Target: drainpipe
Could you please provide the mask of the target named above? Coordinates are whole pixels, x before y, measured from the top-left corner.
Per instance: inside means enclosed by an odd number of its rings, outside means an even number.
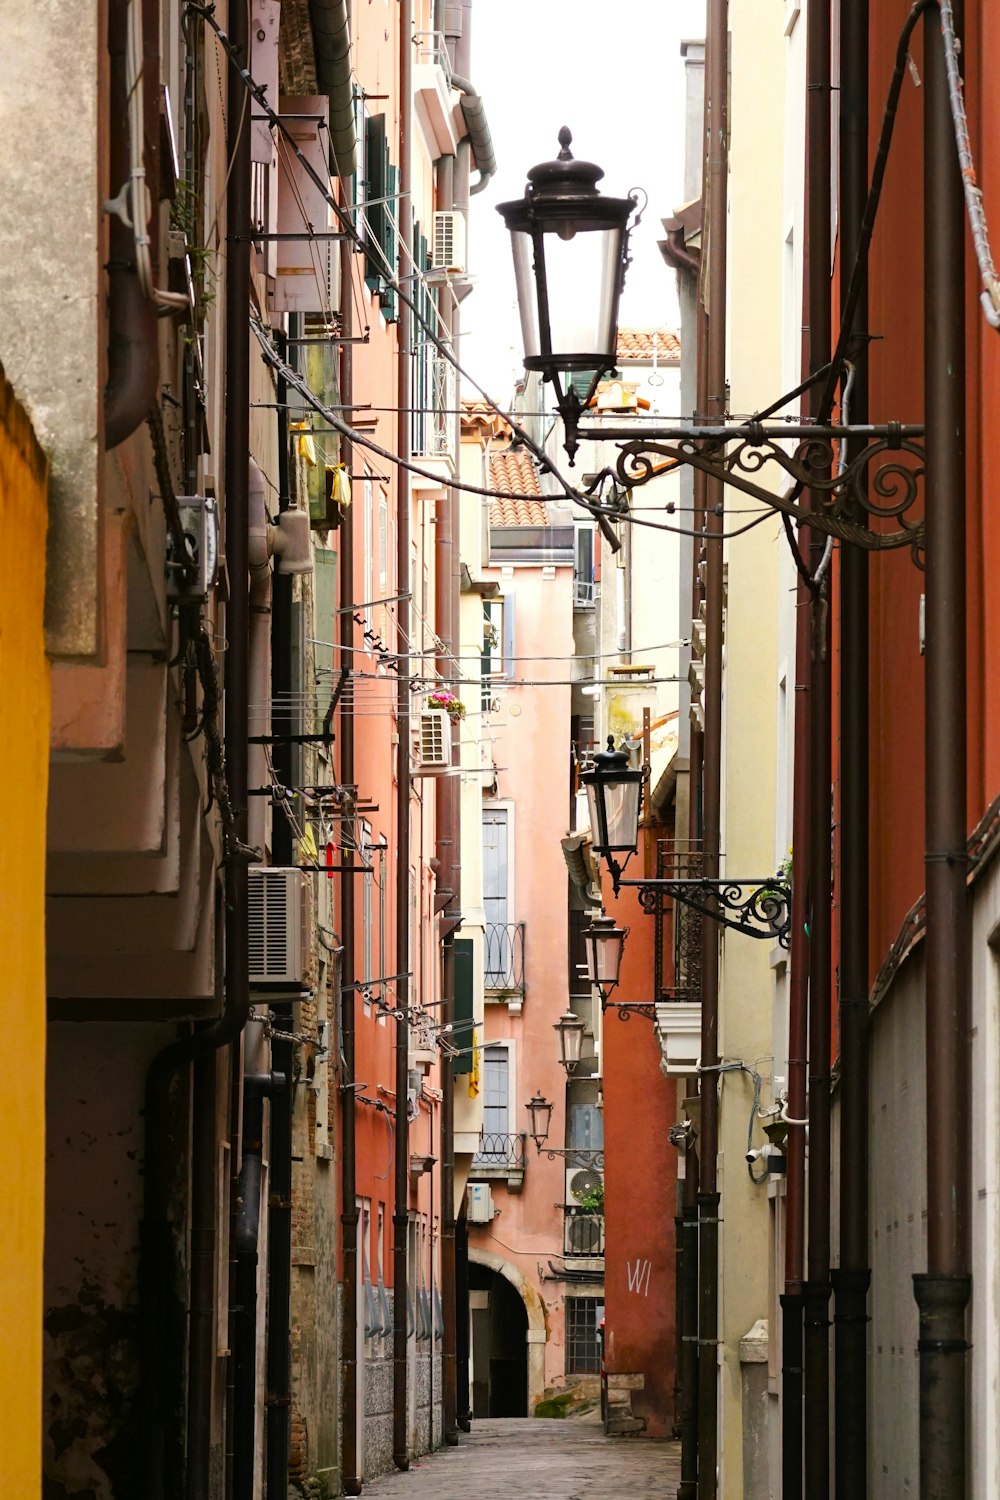
[[[831,1020],[831,818],[832,740],[829,593],[829,568],[823,583],[813,587],[811,622],[809,774],[809,853],[810,915],[808,1031],[809,1048],[808,1110],[809,1136],[807,1278],[804,1290],[805,1487],[809,1500],[826,1500],[830,1486],[830,1428],[829,1391]],[[830,74],[830,0],[809,0],[807,35],[807,141],[809,176],[807,203],[809,254],[806,306],[809,335],[807,374],[828,363],[831,351]],[[814,572],[824,554],[825,538],[813,532],[808,555]],[[824,501],[821,493],[811,497],[811,505],[818,510]]]
[[[292,1102],[288,1087],[271,1100],[269,1158],[268,1271],[265,1473],[266,1500],[287,1500],[291,1388],[290,1328],[291,1268]],[[288,707],[292,685],[292,576],[279,570],[269,574],[271,587],[271,732],[277,736],[290,733],[293,727]],[[276,393],[278,405],[278,505],[280,514],[291,507],[287,394],[286,382],[279,375]],[[288,819],[281,813],[271,818],[271,854],[275,866],[286,866],[292,863],[292,835]],[[291,746],[274,742],[272,752],[276,777],[284,786],[292,785]],[[271,1044],[272,1067],[290,1079],[292,1072],[292,1044],[274,1039]],[[291,1005],[274,1005],[279,1031],[293,1030]],[[277,348],[283,360],[287,356],[287,339],[277,330]]]
[[[234,1373],[233,1500],[255,1500],[255,1476],[257,1393],[256,1370],[258,1337],[257,1306],[258,1253],[263,1173],[263,1129],[264,1101],[287,1089],[287,1078],[274,1072],[265,1074],[245,1073],[243,1081],[242,1159],[239,1176],[235,1231],[236,1278],[233,1359]]]
[[[680,1386],[678,1412],[681,1447],[681,1477],[676,1500],[696,1500],[698,1476],[698,1427],[699,1351],[698,1334],[699,1244],[698,1224],[699,1154],[694,1144],[686,1154],[681,1206],[683,1255],[682,1280],[679,1297],[681,1315],[678,1324],[679,1352],[677,1359]],[[702,833],[702,804],[704,733],[692,723],[690,731],[689,766],[688,848],[693,851],[699,849]],[[697,300],[696,360],[696,410],[699,414],[707,412],[708,387],[706,350],[707,321],[700,293]],[[694,531],[700,531],[705,521],[707,475],[695,468],[693,479]],[[698,617],[702,597],[700,567],[705,543],[693,546],[691,584],[692,621]],[[686,1080],[686,1097],[698,1097],[701,1079],[695,1074]]]
[[[858,546],[840,548],[840,917],[839,921],[840,1021],[840,1266],[831,1273],[835,1302],[835,1492],[838,1500],[867,1500],[867,1296],[870,1283],[868,1244],[869,1139],[868,993],[869,805],[868,553]],[[867,191],[868,135],[869,0],[841,0],[840,127],[840,286],[843,305],[859,239]],[[852,421],[868,421],[868,367],[862,341],[868,327],[868,295],[866,282],[855,313],[854,332],[859,336],[849,414]]]
[[[408,1065],[409,1061],[410,955],[409,934],[410,888],[410,675],[411,602],[408,596],[411,576],[411,500],[408,473],[400,467],[397,472],[397,591],[401,596],[397,608],[398,695],[397,792],[396,939],[397,1011],[395,1046],[394,1226],[393,1379],[393,1460],[399,1470],[409,1467],[407,1378],[408,1374],[407,1265],[409,1173]],[[410,194],[412,183],[412,0],[399,0],[400,189],[399,218],[401,240],[411,246],[413,218]],[[411,311],[406,301],[400,298],[397,331],[397,452],[405,461],[411,454]],[[403,279],[410,268],[401,249],[397,274]]]
[[[341,862],[345,872],[340,879],[340,918],[343,948],[340,984],[341,1113],[340,1117],[342,1286],[341,1387],[340,1393],[342,1486],[346,1495],[356,1496],[362,1493],[361,1459],[357,1441],[358,1415],[358,1300],[357,1259],[359,1215],[356,1186],[356,1101],[352,1085],[356,1080],[355,1059],[355,878],[350,872],[354,855],[342,849]],[[340,608],[338,636],[345,661],[351,662],[354,643],[354,506],[346,509],[341,522],[339,574]],[[353,346],[350,341],[354,326],[352,253],[345,245],[340,258],[340,319],[344,339],[339,354],[340,400],[349,408],[353,400]],[[340,779],[345,786],[355,785],[355,720],[352,712],[346,711],[339,715]],[[341,438],[340,457],[348,472],[352,470],[353,448],[348,438]]]
[[[966,882],[966,797],[965,373],[963,199],[949,104],[939,12],[934,8],[927,13],[924,55],[924,203],[926,498],[926,705],[925,709],[926,971],[927,1272],[913,1276],[919,1314],[920,1488],[922,1500],[945,1495],[960,1500],[966,1495],[967,1355],[966,1310],[972,1291],[970,1244],[970,1036],[969,939]]]
[[[309,0],[309,12],[317,74],[318,92],[327,96],[329,101],[330,146],[338,176],[343,179],[351,177],[357,168],[357,149],[351,64],[350,0]]]
[[[225,861],[225,961],[223,1009],[218,1021],[171,1044],[154,1057],[146,1079],[144,1200],[140,1271],[143,1448],[147,1497],[154,1500],[176,1490],[181,1457],[177,1409],[183,1382],[172,1361],[176,1312],[170,1289],[175,1280],[170,1192],[169,1090],[174,1073],[184,1067],[238,1041],[250,1012],[247,936],[247,859],[239,849],[229,849]],[[249,240],[230,240],[227,259],[226,330],[225,538],[230,590],[225,623],[226,634],[224,747],[228,785],[235,817],[234,838],[242,846],[247,844],[249,560],[248,545],[249,383]],[[241,111],[243,84],[230,66],[227,146],[232,164],[227,190],[227,224],[250,226],[249,121]],[[230,1125],[233,1163],[239,1159],[239,1051],[233,1047],[230,1057],[233,1108]],[[247,63],[246,14],[236,6],[230,37]]]
[[[469,187],[470,194],[475,195],[483,191],[497,170],[497,162],[482,98],[469,80],[452,71],[450,78],[451,86],[462,94],[460,105],[476,165],[480,175],[477,181]],[[463,42],[468,43],[467,30],[471,12],[466,8],[463,18]]]
[[[718,925],[711,919],[704,922],[702,963],[700,1165],[698,1201],[699,1247],[698,1500],[715,1500],[717,1493],[718,1440],[719,1248],[718,1133],[719,1002],[720,936]],[[728,0],[709,0],[707,16],[705,113],[710,237],[707,271],[709,319],[706,344],[707,390],[706,413],[710,422],[721,420],[726,408],[728,97]],[[720,877],[723,631],[724,627],[722,526],[726,492],[719,479],[709,478],[706,485],[706,638],[704,694],[703,825],[703,870],[707,880]]]
[[[136,263],[135,232],[115,213],[109,214],[108,303],[108,367],[104,398],[104,438],[106,450],[114,449],[139,427],[157,400],[159,374],[156,306],[142,292]],[[140,0],[111,0],[108,18],[108,45],[110,66],[109,177],[112,192],[129,183],[132,158],[145,144],[130,142],[126,71],[126,38],[130,5]],[[149,68],[151,76],[159,77],[158,22],[154,12],[154,25],[143,23],[144,69]],[[146,151],[145,155],[151,199],[155,208],[158,198],[158,170]],[[143,98],[146,137],[150,137],[149,114],[152,100],[158,107],[158,94],[146,88]],[[152,139],[158,144],[158,117]]]

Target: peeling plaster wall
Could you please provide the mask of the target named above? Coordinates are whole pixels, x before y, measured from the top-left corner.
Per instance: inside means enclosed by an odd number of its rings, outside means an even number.
[[[138,1381],[138,1263],[144,1141],[143,1102],[145,1075],[151,1057],[175,1035],[172,1026],[50,1022],[48,1036],[48,1135],[44,1341],[43,1458],[46,1500],[78,1495],[90,1500],[133,1500],[141,1494],[135,1400]]]

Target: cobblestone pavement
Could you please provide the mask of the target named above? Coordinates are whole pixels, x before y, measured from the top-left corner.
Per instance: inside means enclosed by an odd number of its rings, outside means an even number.
[[[679,1443],[621,1437],[608,1439],[597,1421],[583,1420],[510,1419],[474,1422],[471,1434],[463,1434],[459,1446],[416,1460],[407,1473],[397,1473],[364,1485],[364,1494],[370,1500],[464,1500],[623,1500],[674,1500],[680,1471]]]

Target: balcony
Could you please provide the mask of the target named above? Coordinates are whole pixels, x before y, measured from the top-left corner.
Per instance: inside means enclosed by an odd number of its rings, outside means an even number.
[[[524,922],[516,923],[487,923],[485,931],[485,962],[484,983],[486,1000],[505,1001],[513,1014],[519,1013],[525,992],[524,977]]]
[[[509,1191],[518,1192],[523,1183],[526,1160],[526,1133],[504,1134],[483,1132],[480,1137],[478,1148],[473,1157],[469,1178],[471,1182],[481,1182],[501,1179],[505,1180]]]
[[[567,1206],[564,1211],[564,1257],[600,1258],[604,1256],[604,1215],[587,1211],[581,1208]]]

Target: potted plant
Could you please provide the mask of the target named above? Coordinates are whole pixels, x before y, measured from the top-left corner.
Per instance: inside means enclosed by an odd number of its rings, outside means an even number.
[[[446,688],[439,688],[430,693],[427,700],[428,708],[444,710],[453,722],[459,720],[464,719],[466,712],[465,706],[458,697]]]

